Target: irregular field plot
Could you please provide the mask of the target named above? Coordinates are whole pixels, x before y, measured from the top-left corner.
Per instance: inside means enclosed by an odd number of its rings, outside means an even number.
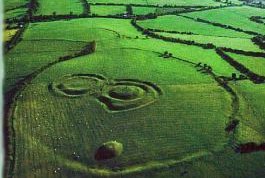
[[[37,12],[37,15],[51,15],[55,12],[56,14],[65,15],[70,14],[70,12],[71,12],[78,15],[83,13],[83,7],[80,1],[78,0],[66,0],[54,1],[44,0],[40,0],[39,2],[40,6]]]
[[[4,30],[4,35],[3,39],[4,37],[4,42],[7,42],[8,41],[16,34],[17,30],[18,29],[11,29],[9,30]]]
[[[5,13],[4,18],[4,19],[8,19],[19,18],[26,14],[27,9],[25,8],[17,8],[19,9],[10,10]]]
[[[152,5],[171,5],[188,6],[211,6],[220,5],[220,3],[209,0],[204,0],[199,2],[195,0],[181,0],[177,1],[173,0],[125,0],[127,1],[121,0],[92,0],[88,2],[95,3],[106,3],[125,4],[135,4]]]
[[[147,20],[143,21],[138,21],[139,25],[145,28],[158,29],[168,31],[189,32],[202,35],[222,36],[223,37],[239,37],[246,38],[250,37],[249,35],[231,30],[226,29],[219,27],[214,26],[203,23],[198,22],[179,16],[171,15],[167,15],[169,16],[163,16],[156,19]]]
[[[45,65],[56,60],[61,56],[72,54],[79,51],[86,44],[83,42],[79,42],[59,40],[47,40],[39,40],[38,41],[32,40],[25,40],[20,43],[13,49],[12,48],[12,53],[8,53],[5,57],[5,72],[6,70],[5,81],[6,79],[5,89],[9,89],[13,85],[19,80],[35,71]],[[24,70],[18,70],[18,66]]]
[[[153,7],[144,7],[134,6],[133,9],[133,14],[138,15],[143,15],[151,13],[161,14],[173,12],[180,11],[184,10],[184,8],[168,8],[162,7],[164,8],[160,7],[159,8]]]
[[[126,7],[124,6],[109,6],[99,5],[93,6],[92,4],[91,8],[91,12],[92,14],[101,15],[112,15],[121,14],[125,14],[126,10]]]
[[[259,57],[257,57],[245,56],[232,53],[228,53],[229,55],[230,56],[240,63],[242,64],[249,69],[255,73],[260,75],[265,76],[265,67],[264,69],[265,62],[265,58]]]
[[[195,18],[199,18],[207,20],[214,22],[216,22],[227,25],[230,25],[234,27],[256,32],[264,35],[265,33],[265,27],[263,24],[259,24],[254,22],[248,19],[252,16],[265,16],[265,10],[263,9],[256,8],[252,7],[244,6],[242,7],[232,7],[221,9],[217,9],[200,12],[194,12],[186,14],[184,15],[187,16],[193,17]]]
[[[240,98],[241,108],[238,118],[240,119],[241,123],[237,131],[237,136],[239,144],[240,143],[244,143],[253,142],[259,144],[264,143],[265,141],[265,125],[264,116],[265,112],[264,108],[265,100],[263,99],[265,96],[265,86],[263,85],[256,85],[252,83],[249,81],[245,81],[243,82],[239,82],[237,83],[233,86],[236,90]]]
[[[229,48],[242,50],[249,51],[261,52],[262,50],[256,45],[250,40],[252,39],[236,37],[235,38],[229,37],[224,37],[201,35],[189,35],[181,34],[165,33],[161,32],[163,33],[157,33],[163,36],[176,38],[186,40],[193,41],[204,44],[211,43],[218,47],[225,47]]]
[[[25,5],[27,2],[27,0],[5,0],[3,1],[5,10],[6,11],[10,9],[13,9],[20,6]]]
[[[151,13],[155,13],[157,9],[158,8],[152,7],[133,7],[133,14],[138,15],[143,15]]]

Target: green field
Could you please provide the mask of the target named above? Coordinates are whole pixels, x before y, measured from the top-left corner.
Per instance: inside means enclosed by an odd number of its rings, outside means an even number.
[[[25,5],[27,2],[27,0],[4,0],[3,3],[4,3],[4,7],[5,11],[7,11],[11,9],[13,9],[20,6]]]
[[[125,14],[126,11],[126,7],[124,6],[106,6],[101,5],[97,6],[91,6],[91,12],[92,14],[103,15],[112,15],[121,14]]]
[[[19,18],[23,16],[26,12],[26,8],[17,8],[19,9],[11,10],[10,10],[5,13],[5,17],[4,18],[6,19]]]
[[[204,0],[199,2],[195,0],[182,0],[178,1],[170,0],[125,0],[127,1],[119,0],[91,0],[88,2],[95,3],[113,3],[118,4],[122,3],[127,4],[135,4],[152,5],[167,5],[192,6],[216,6],[220,5],[220,3],[209,0]]]
[[[212,36],[231,37],[236,37],[247,38],[250,36],[248,35],[243,33],[225,29],[220,27],[217,27],[202,23],[191,20],[180,16],[169,15],[167,16],[163,16],[159,17],[156,19],[147,20],[143,21],[139,21],[139,25],[140,25],[145,28],[157,29],[161,30],[170,31],[187,32],[191,32],[195,34]]]
[[[218,9],[201,12],[193,12],[188,14],[184,14],[187,16],[204,19],[210,21],[228,25],[245,30],[253,31],[264,35],[265,33],[265,28],[264,24],[259,24],[249,20],[250,16],[260,16],[264,17],[265,15],[265,10],[247,6],[242,6],[244,7],[231,7],[223,9]]]
[[[81,2],[78,0],[66,0],[54,1],[40,0],[39,3],[39,8],[37,12],[37,15],[51,15],[54,13],[61,15],[70,14],[71,11],[74,14],[78,14],[76,15],[82,14],[83,10],[83,8]]]
[[[211,34],[207,35],[189,35],[181,34],[167,33],[164,32],[160,33],[156,33],[163,36],[177,38],[185,40],[193,41],[204,44],[211,43],[219,47],[228,47],[234,49],[244,50],[248,51],[249,50],[257,52],[261,52],[262,50],[256,45],[250,40],[252,39],[237,37],[226,37],[212,36]],[[229,40],[229,44],[228,42]]]
[[[265,76],[265,70],[263,66],[265,65],[265,61],[264,58],[260,57],[253,57],[241,55],[230,53],[228,53],[232,58],[237,59],[235,60],[241,63],[252,71],[260,75],[261,75]]]
[[[263,118],[263,117],[265,113],[263,106],[265,101],[260,98],[264,98],[265,93],[264,92],[264,85],[255,86],[255,85],[250,82],[246,81],[247,82],[242,82],[238,83],[233,86],[239,94],[241,103],[241,109],[239,113],[242,124],[240,126],[237,131],[238,142],[242,143],[247,142],[264,143],[265,139],[264,134],[264,130],[265,122]],[[249,119],[252,118],[254,119]]]
[[[133,13],[136,15],[142,15],[150,13],[155,13],[157,9],[158,8],[152,7],[134,7],[133,9]]]
[[[255,9],[260,17],[263,10],[247,6],[225,7],[226,3],[208,0],[200,1],[146,0],[126,1],[90,0],[90,13],[84,15],[85,7],[82,1],[59,1],[40,0],[35,16],[39,16],[37,20],[33,19],[11,23],[7,22],[6,26],[14,26],[25,23],[19,30],[5,29],[7,38],[4,57],[5,73],[4,87],[5,105],[5,134],[7,138],[5,172],[5,177],[20,178],[52,178],[115,177],[142,178],[151,177],[160,178],[191,177],[202,178],[206,177],[261,178],[265,176],[264,168],[265,160],[264,146],[265,140],[265,93],[264,82],[255,83],[244,70],[217,52],[220,50],[255,74],[265,76],[264,59],[264,51],[251,41],[252,35],[234,30],[216,26],[183,17],[188,15],[193,17],[217,11],[226,11],[229,16],[233,13],[241,15],[240,20],[254,16]],[[215,10],[204,9],[198,12],[190,12],[172,15],[174,7],[153,7],[157,5],[218,6]],[[131,3],[145,6],[132,6],[134,15],[141,15],[141,21],[133,16],[120,16],[126,12],[126,5]],[[263,29],[245,24],[242,28],[258,32]],[[92,3],[115,3],[121,5],[96,5]],[[163,37],[186,40],[186,42],[167,40]],[[5,16],[15,16],[16,12],[6,11]],[[153,18],[144,14],[155,13],[159,17]],[[203,44],[214,44],[212,48],[204,48]],[[66,17],[71,12],[80,16]],[[53,15],[41,20],[40,15]],[[183,11],[186,8],[180,7],[176,9]],[[223,24],[229,24],[229,17]],[[238,5],[242,2],[232,1]]]

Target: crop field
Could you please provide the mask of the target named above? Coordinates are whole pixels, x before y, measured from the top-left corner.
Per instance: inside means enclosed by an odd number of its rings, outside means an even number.
[[[27,6],[21,6],[25,1],[14,0],[6,3],[4,34],[4,61],[5,69],[4,92],[5,104],[4,123],[6,156],[5,161],[5,176],[9,178],[96,178],[111,177],[140,178],[153,177],[157,178],[172,177],[264,178],[265,174],[265,108],[265,52],[262,20],[265,15],[265,9],[243,5],[241,1],[234,0],[230,2],[207,0],[200,1],[192,0],[184,1],[162,0],[93,0],[89,1],[77,0],[66,1],[34,0],[28,2]],[[19,15],[21,8],[26,10]],[[19,16],[24,18],[12,19]]]

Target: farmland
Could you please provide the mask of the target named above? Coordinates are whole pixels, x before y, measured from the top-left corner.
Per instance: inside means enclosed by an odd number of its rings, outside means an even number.
[[[199,177],[233,177],[237,178],[264,177],[265,152],[265,102],[265,73],[264,64],[265,58],[263,24],[254,21],[265,16],[265,9],[243,5],[241,1],[221,2],[208,0],[198,1],[149,0],[123,1],[117,0],[65,1],[35,0],[29,2],[22,14],[17,14],[16,4],[24,4],[24,1],[5,2],[5,8],[15,7],[15,11],[11,10],[6,11],[4,60],[5,70],[4,92],[5,102],[5,144],[6,152],[5,177],[20,178],[26,177],[47,178],[67,177],[71,178],[88,177]],[[24,18],[12,18],[20,16]]]
[[[110,15],[123,14],[127,11],[126,10],[125,6],[107,6],[101,5],[103,6],[91,6],[91,13],[99,15]]]
[[[71,1],[67,0],[57,1],[50,1],[43,0],[39,1],[39,9],[37,12],[37,14],[42,15],[51,15],[55,12],[57,14],[68,14],[71,12],[74,14],[81,14],[83,11],[82,4],[77,0]]]

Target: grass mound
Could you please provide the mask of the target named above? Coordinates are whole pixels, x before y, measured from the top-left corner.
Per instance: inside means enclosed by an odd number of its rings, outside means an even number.
[[[123,145],[120,143],[116,141],[110,141],[105,143],[100,147],[99,147],[97,151],[96,150],[95,159],[98,161],[110,159],[114,158],[121,155],[121,154],[123,150]]]
[[[143,107],[155,102],[158,97],[158,96],[162,94],[162,92],[160,88],[154,84],[150,82],[146,82],[138,80],[129,79],[125,79],[123,80],[119,79],[114,82],[114,84],[109,85],[104,88],[106,89],[103,89],[102,93],[98,98],[98,99],[103,105],[106,110],[112,112],[126,111]]]
[[[92,95],[97,93],[100,92],[100,89],[103,84],[103,79],[105,79],[101,77],[97,77],[96,75],[89,74],[85,75],[81,74],[79,75],[75,75],[65,76],[57,81],[53,82],[49,88],[54,92],[61,95],[71,97],[76,97],[87,94]]]
[[[119,99],[123,100],[126,100],[135,99],[143,93],[145,92],[140,88],[135,86],[118,85],[114,87],[109,91],[109,96],[112,96],[110,97]]]

